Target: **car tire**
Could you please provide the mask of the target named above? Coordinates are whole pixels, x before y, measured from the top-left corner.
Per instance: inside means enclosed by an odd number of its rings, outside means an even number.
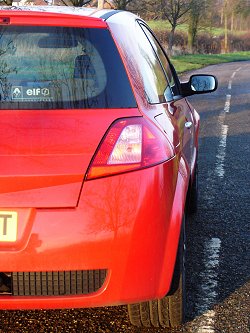
[[[185,312],[185,218],[183,218],[183,224],[179,242],[177,257],[170,291],[165,297],[156,300],[133,304],[128,304],[128,311],[130,323],[138,327],[157,327],[172,328],[179,327],[184,322]]]
[[[192,184],[190,191],[189,197],[188,212],[191,215],[197,212],[198,206],[198,163],[195,168],[193,181]]]

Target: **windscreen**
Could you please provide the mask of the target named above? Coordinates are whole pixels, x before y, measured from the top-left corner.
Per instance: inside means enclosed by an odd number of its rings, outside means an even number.
[[[102,108],[127,108],[136,107],[134,97],[122,62],[113,40],[108,30],[102,29],[31,26],[5,26],[0,28],[0,109],[39,109]]]

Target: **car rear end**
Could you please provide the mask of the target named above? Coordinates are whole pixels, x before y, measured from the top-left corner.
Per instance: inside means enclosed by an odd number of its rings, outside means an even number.
[[[122,60],[105,20],[86,16],[51,12],[1,9],[0,18],[0,185],[0,309],[25,309],[99,306],[126,303],[163,296],[170,286],[175,257],[166,255],[171,247],[170,234],[175,236],[178,244],[179,227],[168,222],[175,217],[172,208],[175,198],[177,179],[177,166],[172,147],[162,132],[141,114]]]

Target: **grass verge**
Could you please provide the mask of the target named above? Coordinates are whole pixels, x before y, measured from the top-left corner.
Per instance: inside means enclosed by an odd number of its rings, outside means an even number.
[[[170,23],[166,20],[149,20],[147,22],[149,26],[152,30],[159,30],[163,31],[167,30],[170,31],[171,27]],[[217,36],[224,35],[224,28],[208,27],[210,26],[205,27],[205,26],[199,28],[199,33],[207,33],[212,35],[213,36]],[[177,26],[176,31],[179,31],[187,33],[188,29],[188,23],[184,23]],[[229,33],[232,33],[235,35],[240,35],[244,34],[248,32],[249,31],[234,31]]]
[[[176,69],[178,73],[183,73],[183,72],[197,69],[210,65],[229,62],[242,61],[250,60],[250,51],[246,51],[248,52],[243,52],[223,54],[206,54],[200,55],[202,54],[174,56],[170,58],[172,59],[171,60]]]

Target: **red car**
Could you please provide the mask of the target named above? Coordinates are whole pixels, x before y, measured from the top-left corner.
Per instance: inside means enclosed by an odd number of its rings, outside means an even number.
[[[161,45],[144,21],[129,12],[59,7],[1,7],[0,14],[0,228],[0,309],[37,309],[87,307],[127,304],[131,322],[138,326],[156,326],[173,327],[183,321],[184,285],[185,214],[196,209],[197,192],[196,170],[199,116],[185,96],[215,91],[217,84],[216,78],[208,75],[194,75],[188,82],[180,83],[174,69]]]

